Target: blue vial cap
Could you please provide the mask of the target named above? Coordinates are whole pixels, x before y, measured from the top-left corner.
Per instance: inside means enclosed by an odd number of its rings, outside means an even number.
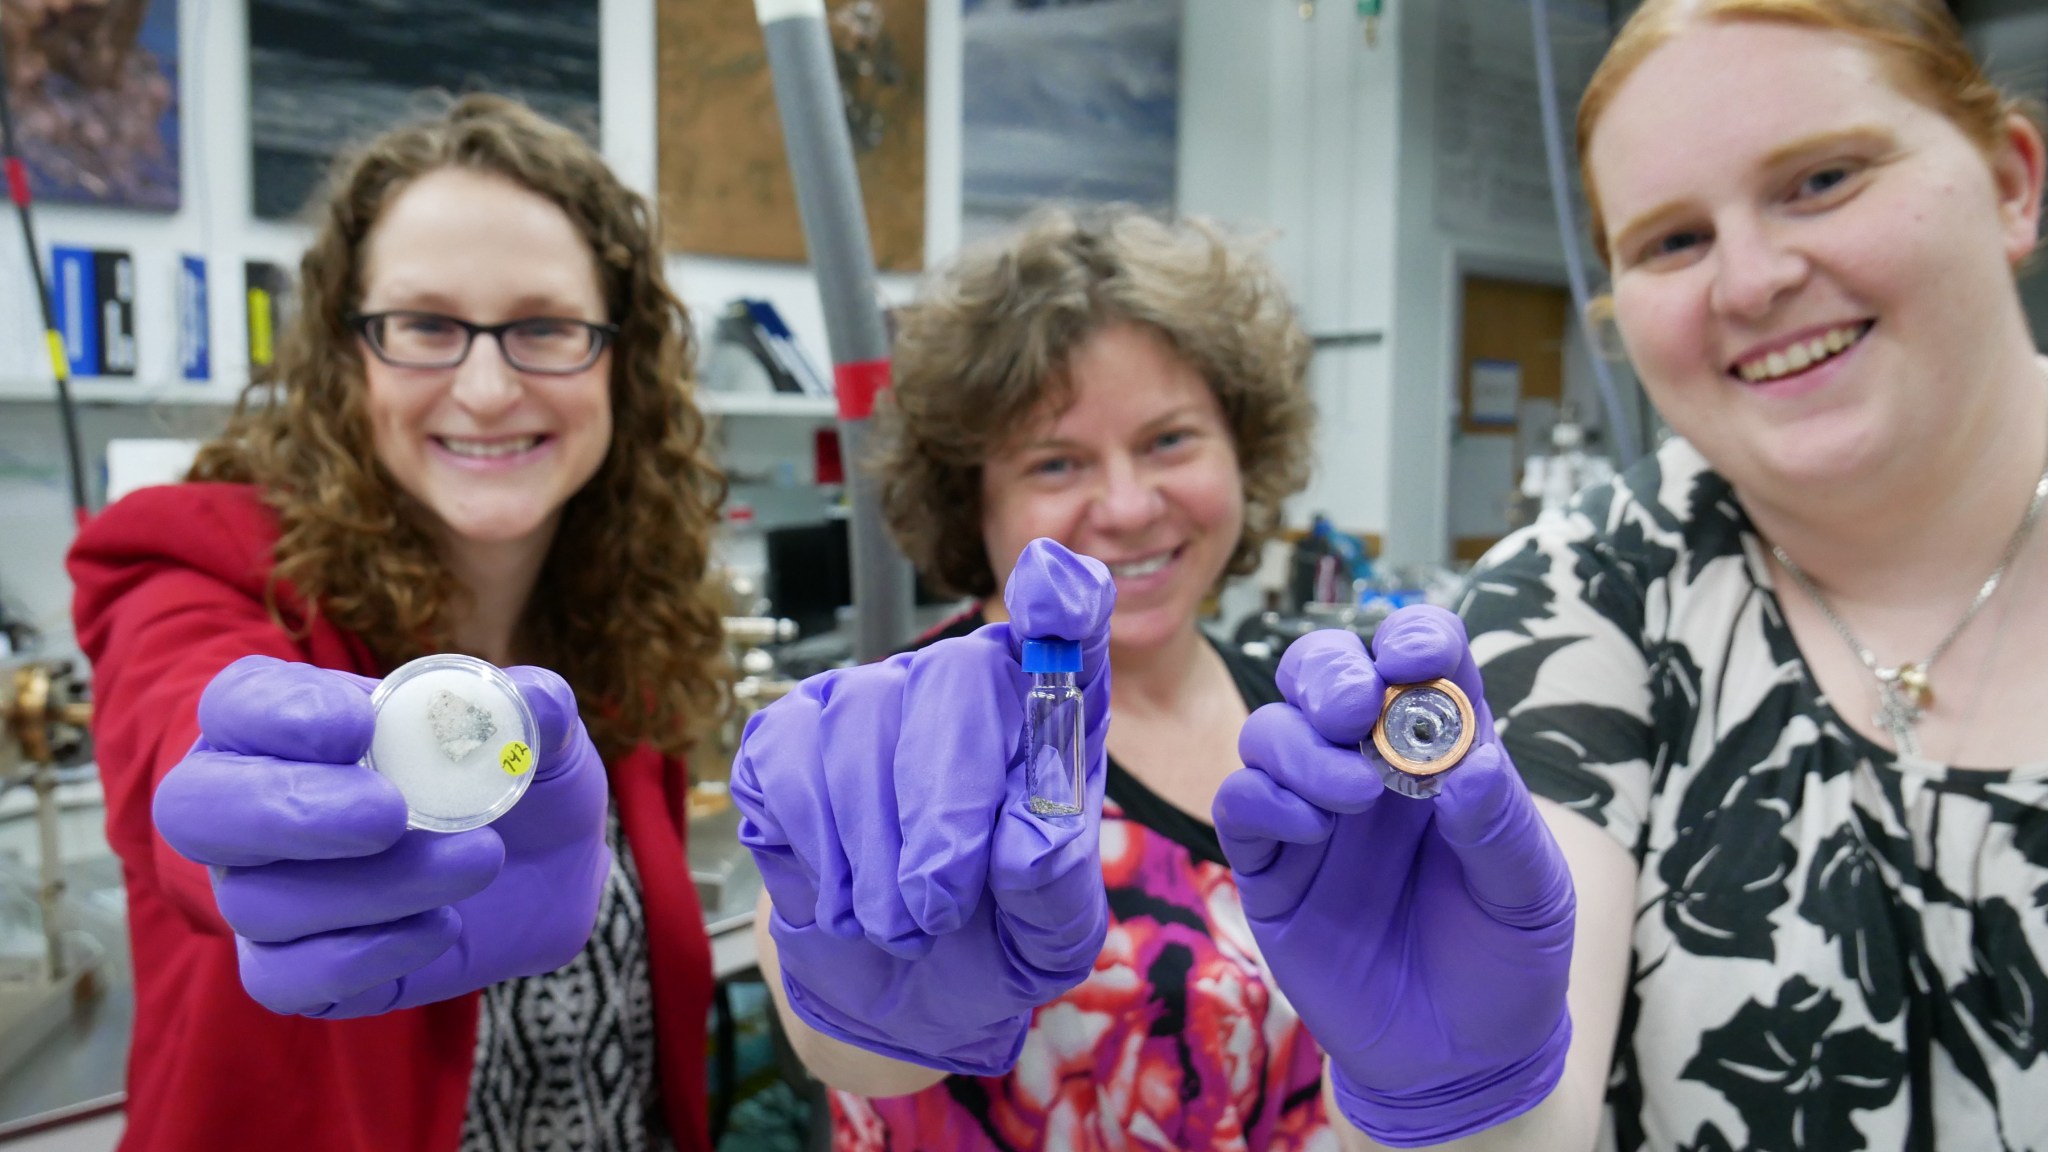
[[[1022,666],[1027,673],[1078,673],[1082,666],[1081,643],[1077,641],[1048,638],[1044,639],[1025,639],[1022,643]]]

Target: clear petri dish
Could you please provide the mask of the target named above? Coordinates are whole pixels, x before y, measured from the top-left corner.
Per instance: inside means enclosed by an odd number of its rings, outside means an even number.
[[[461,654],[437,654],[410,661],[387,676],[371,696],[376,728],[362,763],[393,781],[407,802],[409,826],[439,832],[458,832],[486,825],[512,807],[531,783],[538,740],[537,722],[510,676],[486,661]]]

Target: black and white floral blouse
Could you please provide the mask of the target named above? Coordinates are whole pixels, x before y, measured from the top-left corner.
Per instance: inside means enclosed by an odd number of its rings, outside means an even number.
[[[2048,1149],[2048,760],[1988,771],[1901,760],[1846,726],[1819,691],[1783,621],[1762,546],[1730,488],[1689,445],[1675,440],[1613,484],[1587,490],[1569,511],[1507,538],[1484,560],[1461,605],[1507,747],[1533,790],[1593,819],[1631,852],[1638,866],[1632,967],[1608,1098],[1620,1150]]]

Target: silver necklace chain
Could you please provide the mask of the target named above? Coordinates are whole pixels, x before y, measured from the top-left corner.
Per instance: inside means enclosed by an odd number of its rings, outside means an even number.
[[[2007,570],[2024,545],[2048,501],[2048,469],[2044,471],[2035,486],[2027,512],[2008,541],[1993,572],[1986,578],[1969,606],[1928,655],[1920,661],[1891,666],[1881,665],[1872,651],[1860,642],[1829,604],[1812,578],[1777,544],[1771,544],[1771,552],[1823,614],[1830,624],[1878,681],[1880,707],[1875,721],[1891,735],[1898,753],[1916,757],[1919,753],[1916,727],[1925,711],[1934,704],[1930,668],[1951,646],[1993,596]]]

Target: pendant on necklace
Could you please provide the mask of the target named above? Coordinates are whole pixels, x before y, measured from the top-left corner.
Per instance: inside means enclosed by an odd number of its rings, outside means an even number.
[[[1879,668],[1875,670],[1878,681],[1880,710],[1874,719],[1877,724],[1891,734],[1897,751],[1907,755],[1918,755],[1916,726],[1932,695],[1927,675],[1921,666],[1909,664],[1896,668]]]
[[[1923,665],[1910,663],[1899,666],[1896,672],[1896,682],[1900,690],[1910,701],[1916,712],[1931,708],[1934,700],[1930,677]]]

